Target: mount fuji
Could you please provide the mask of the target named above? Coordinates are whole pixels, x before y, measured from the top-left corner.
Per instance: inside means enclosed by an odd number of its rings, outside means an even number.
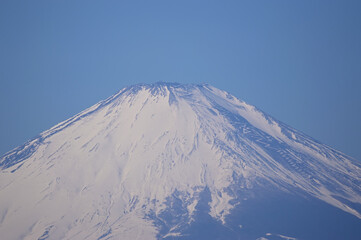
[[[109,98],[62,122],[22,145],[0,157],[0,235],[3,240],[22,239],[142,239],[289,239],[361,239],[361,166],[360,162],[309,137],[226,92],[208,85],[186,85],[174,83],[136,84],[123,89]]]

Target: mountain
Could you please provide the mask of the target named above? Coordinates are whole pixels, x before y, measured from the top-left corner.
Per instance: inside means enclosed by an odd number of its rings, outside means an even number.
[[[208,85],[185,85],[173,83],[137,84],[123,89],[111,97],[60,123],[19,147],[0,157],[0,239],[215,239],[357,239],[361,234],[361,163],[309,137],[226,92]]]

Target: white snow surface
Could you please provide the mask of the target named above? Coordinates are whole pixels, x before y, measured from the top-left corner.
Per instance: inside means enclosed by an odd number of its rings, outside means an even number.
[[[361,203],[361,169],[357,161],[316,141],[268,116],[254,107],[220,90],[208,85],[187,85],[159,83],[147,85],[138,85],[125,88],[109,98],[42,133],[36,138],[1,157],[0,188],[0,237],[5,239],[83,239],[156,239],[159,230],[149,216],[154,213],[157,217],[167,208],[166,201],[176,192],[181,193],[191,222],[201,192],[207,187],[211,194],[210,215],[224,224],[235,205],[229,201],[237,198],[232,189],[250,189],[265,182],[282,191],[290,191],[288,186],[326,202],[360,218],[361,214],[344,202],[339,197],[355,203]],[[176,226],[166,236],[180,236]],[[8,164],[10,159],[22,159],[14,164]],[[273,154],[279,154],[281,161]]]

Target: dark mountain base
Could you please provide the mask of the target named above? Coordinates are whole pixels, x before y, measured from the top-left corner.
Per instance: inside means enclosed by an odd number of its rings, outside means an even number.
[[[197,206],[197,213],[195,217],[195,221],[190,225],[184,225],[176,232],[181,232],[182,236],[169,236],[164,239],[208,239],[254,239],[293,239],[316,240],[325,239],[329,240],[334,239],[360,239],[361,233],[361,220],[354,216],[330,205],[313,198],[305,198],[284,193],[267,192],[263,192],[261,196],[242,201],[238,206],[234,208],[226,220],[227,224],[223,225],[208,215],[210,196],[207,189],[202,194],[202,199]],[[161,226],[161,233],[166,234],[169,230],[166,223],[175,222],[169,214]],[[162,234],[158,237],[162,239]]]

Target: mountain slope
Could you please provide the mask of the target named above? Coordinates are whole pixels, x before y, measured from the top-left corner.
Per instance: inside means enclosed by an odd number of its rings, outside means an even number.
[[[208,85],[187,85],[164,83],[147,85],[137,85],[122,89],[118,93],[44,132],[24,145],[2,156],[0,160],[0,235],[10,239],[148,239],[177,237],[191,238],[189,227],[201,221],[220,228],[227,227],[233,213],[249,199],[256,199],[266,191],[316,200],[335,207],[361,220],[361,167],[360,163],[337,151],[314,140],[276,120],[250,105],[225,92]]]

